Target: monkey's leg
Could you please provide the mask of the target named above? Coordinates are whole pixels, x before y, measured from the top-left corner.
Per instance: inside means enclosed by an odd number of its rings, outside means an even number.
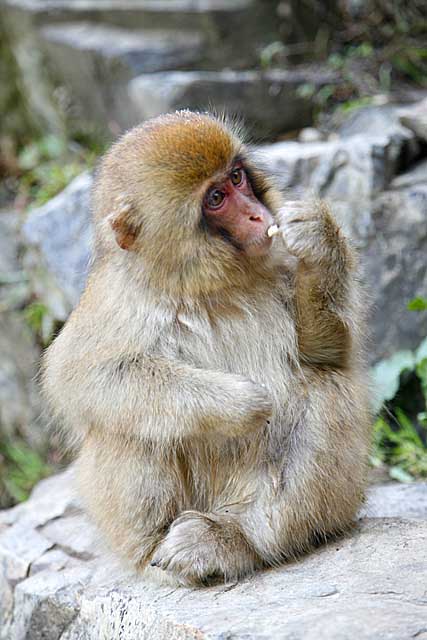
[[[212,576],[228,579],[235,579],[263,565],[276,565],[307,550],[320,539],[336,533],[341,533],[350,527],[363,499],[369,446],[370,416],[363,404],[357,405],[356,399],[363,397],[363,388],[358,388],[357,381],[331,374],[325,381],[319,372],[311,379],[309,396],[289,436],[282,463],[272,463],[259,476],[252,503],[238,512],[199,513],[186,511],[175,520],[168,533],[153,555],[153,562],[158,566],[177,575],[184,583],[202,583]]]
[[[99,438],[92,436],[87,439],[77,461],[77,483],[86,508],[104,536],[107,544],[133,567],[141,570],[148,563],[154,550],[163,538],[170,524],[186,506],[185,495],[185,488],[180,484],[179,475],[174,472],[174,461],[169,459],[168,464],[153,452],[146,451],[136,442],[124,442],[118,439],[113,444],[107,437]]]

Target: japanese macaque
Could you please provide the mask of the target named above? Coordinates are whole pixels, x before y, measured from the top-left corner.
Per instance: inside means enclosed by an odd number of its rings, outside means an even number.
[[[103,158],[93,193],[95,240],[93,265],[81,301],[45,355],[43,386],[50,405],[78,446],[77,474],[79,489],[88,510],[112,548],[139,570],[170,574],[181,584],[200,585],[215,580],[235,580],[259,568],[280,564],[330,536],[350,528],[364,496],[371,424],[366,367],[363,360],[363,294],[358,281],[356,257],[324,202],[287,203],[230,124],[211,115],[184,111],[151,120],[125,134]]]

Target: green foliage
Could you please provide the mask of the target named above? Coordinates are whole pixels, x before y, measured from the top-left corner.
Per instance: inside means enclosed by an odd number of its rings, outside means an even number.
[[[427,299],[422,297],[416,297],[408,303],[407,308],[408,310],[413,311],[422,311],[427,310]]]
[[[40,339],[41,343],[46,347],[50,342],[54,333],[55,325],[54,319],[50,311],[46,305],[40,302],[33,302],[24,308],[24,317],[27,323],[32,330]]]
[[[427,447],[412,421],[400,410],[396,408],[396,421],[393,429],[384,417],[379,417],[376,421],[374,427],[374,450],[372,459],[373,465],[384,463],[390,465],[390,476],[394,479],[410,483],[415,477],[427,477]]]
[[[354,111],[372,104],[373,100],[372,96],[363,96],[363,97],[351,99],[344,102],[339,106],[340,110],[347,115]]]
[[[0,442],[0,507],[23,501],[28,498],[30,492],[34,485],[41,479],[48,476],[52,471],[49,465],[45,463],[42,457],[34,451],[24,442],[16,440],[12,442]]]
[[[406,350],[395,353],[391,358],[379,362],[373,369],[373,377],[376,389],[376,395],[374,408],[377,414],[383,406],[382,412],[376,420],[374,428],[374,448],[372,458],[372,462],[374,466],[384,463],[390,466],[390,476],[397,480],[405,482],[411,481],[417,477],[427,478],[427,336],[415,351]],[[418,382],[426,410],[419,412],[412,420],[398,405],[397,397],[402,377],[408,374],[412,374]],[[424,311],[427,307],[425,298],[416,298],[407,305],[408,310]]]
[[[23,147],[18,156],[18,166],[21,173],[19,184],[19,193],[24,199],[37,206],[42,205],[66,187],[70,181],[87,168],[93,166],[97,155],[94,151],[86,149],[75,143],[70,142],[60,137],[52,135],[48,135]]]

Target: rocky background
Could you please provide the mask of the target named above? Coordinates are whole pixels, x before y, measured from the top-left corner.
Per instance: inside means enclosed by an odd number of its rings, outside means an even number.
[[[39,396],[37,382],[39,355],[67,318],[84,285],[91,248],[90,192],[97,157],[121,131],[155,114],[182,108],[224,110],[243,120],[260,159],[291,198],[315,194],[327,199],[360,253],[371,301],[370,357],[376,386],[372,399],[379,411],[373,442],[373,477],[409,481],[427,476],[427,9],[424,1],[343,0],[0,0],[0,463],[0,509],[24,501],[35,483],[67,463]],[[380,638],[425,637],[425,567],[418,554],[426,534],[425,484],[372,489],[369,508],[354,537],[325,549],[289,569],[270,572],[231,591],[226,587],[206,595],[163,591],[101,573],[107,562],[103,553],[93,546],[92,534],[70,489],[70,471],[41,482],[28,502],[0,513],[0,639],[149,638]]]

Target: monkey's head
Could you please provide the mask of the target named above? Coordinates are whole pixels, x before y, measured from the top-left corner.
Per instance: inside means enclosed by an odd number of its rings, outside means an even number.
[[[125,253],[127,262],[131,260],[152,276],[157,273],[157,281],[170,285],[171,280],[185,288],[215,288],[238,271],[243,272],[268,259],[272,241],[266,231],[274,222],[274,203],[277,196],[263,173],[252,163],[247,149],[233,129],[223,121],[211,115],[182,111],[151,120],[125,134],[105,156],[98,175],[94,195],[98,250],[102,253]]]

